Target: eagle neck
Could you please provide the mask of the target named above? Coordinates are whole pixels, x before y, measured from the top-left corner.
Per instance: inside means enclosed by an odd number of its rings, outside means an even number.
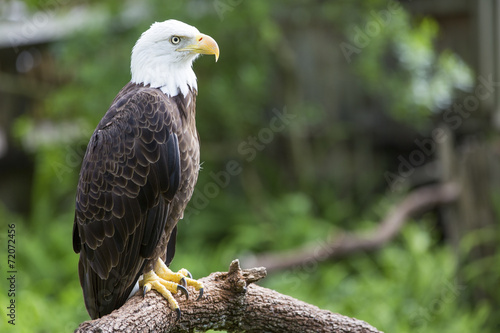
[[[169,62],[166,58],[161,56],[155,57],[146,57],[145,53],[133,54],[131,65],[131,73],[132,75],[131,82],[138,84],[148,85],[153,88],[158,88],[169,97],[172,97],[182,93],[186,97],[191,89],[197,90],[197,79],[192,67],[192,60],[187,61]]]

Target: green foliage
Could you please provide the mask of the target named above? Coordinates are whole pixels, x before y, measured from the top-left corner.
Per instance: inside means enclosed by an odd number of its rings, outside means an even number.
[[[20,218],[7,212],[4,208],[0,206],[0,220],[15,224],[16,234],[16,316],[16,332],[65,332],[74,330],[78,324],[88,318],[84,305],[81,291],[76,270],[77,264],[77,256],[72,252],[71,235],[72,230],[71,219],[71,214],[60,215],[57,219],[49,219],[50,214],[46,213],[42,216],[48,219],[39,224],[30,226]],[[0,323],[0,331],[5,332],[11,332],[12,326],[6,322],[10,319],[4,315]],[[7,304],[11,300],[6,293],[0,293],[0,304]],[[8,290],[8,286],[4,278],[2,279],[1,290]],[[5,239],[1,239],[2,244],[6,244]]]
[[[486,305],[475,309],[460,305],[460,299],[464,298],[465,284],[458,281],[455,275],[455,267],[450,249],[436,244],[425,224],[407,226],[397,242],[372,255],[360,255],[332,264],[313,262],[285,273],[273,275],[264,282],[266,286],[281,292],[330,310],[363,320],[386,332],[439,332],[480,331],[486,321],[490,310]]]
[[[353,46],[357,47],[360,55],[352,61],[360,75],[365,81],[369,90],[377,96],[384,96],[384,102],[391,113],[398,119],[414,125],[423,126],[430,115],[440,112],[451,104],[458,90],[465,91],[472,89],[473,81],[473,74],[469,67],[455,54],[446,51],[439,53],[435,48],[434,44],[437,37],[439,28],[436,22],[429,18],[425,18],[418,22],[412,21],[402,5],[395,2],[374,0],[369,2],[369,9],[358,11],[353,14],[354,19],[349,24],[346,33]]]

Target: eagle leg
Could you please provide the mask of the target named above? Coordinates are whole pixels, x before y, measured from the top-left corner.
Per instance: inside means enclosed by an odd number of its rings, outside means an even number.
[[[172,294],[175,294],[180,291],[185,295],[187,300],[189,298],[189,294],[186,288],[188,286],[194,287],[199,293],[198,300],[203,296],[203,284],[191,278],[191,274],[185,269],[181,269],[176,273],[171,271],[160,258],[156,262],[153,270],[144,274],[143,279],[139,283],[140,287],[143,288],[144,295],[152,289],[156,290],[165,297],[171,309],[177,312],[177,319],[180,319],[180,310],[177,301],[173,298]]]
[[[155,264],[154,269],[158,276],[168,281],[172,281],[177,283],[185,287],[190,286],[194,287],[196,291],[199,291],[199,296],[197,300],[201,299],[203,292],[203,284],[198,281],[193,279],[191,273],[187,270],[183,268],[176,273],[172,272],[165,264],[160,258],[159,258]]]

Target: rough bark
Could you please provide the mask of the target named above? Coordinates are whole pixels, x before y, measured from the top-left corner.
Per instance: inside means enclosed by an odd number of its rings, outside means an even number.
[[[182,311],[181,319],[176,322],[176,313],[170,310],[164,298],[155,292],[149,292],[144,298],[138,294],[128,300],[124,306],[108,315],[98,319],[82,323],[75,332],[79,333],[98,332],[184,332],[205,331],[212,329],[233,332],[346,332],[366,333],[379,332],[377,329],[362,321],[327,311],[269,289],[252,284],[266,276],[266,271],[264,267],[242,270],[237,259],[231,263],[228,273],[217,272],[201,279],[205,286],[205,292],[202,300],[196,301],[194,296],[187,300],[176,296]]]
[[[400,203],[396,205],[373,231],[362,235],[338,232],[330,239],[318,242],[312,246],[281,252],[264,253],[252,258],[243,259],[244,266],[252,267],[259,266],[264,266],[268,272],[273,272],[303,265],[308,265],[330,259],[340,258],[357,252],[374,250],[380,248],[395,237],[399,232],[405,223],[411,216],[439,205],[448,204],[455,201],[459,197],[460,189],[457,184],[451,182],[443,184],[430,185],[414,190]]]

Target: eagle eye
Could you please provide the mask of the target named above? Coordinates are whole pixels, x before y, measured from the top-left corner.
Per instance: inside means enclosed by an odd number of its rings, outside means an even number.
[[[171,43],[175,45],[180,43],[181,39],[179,36],[172,36],[171,39]]]

